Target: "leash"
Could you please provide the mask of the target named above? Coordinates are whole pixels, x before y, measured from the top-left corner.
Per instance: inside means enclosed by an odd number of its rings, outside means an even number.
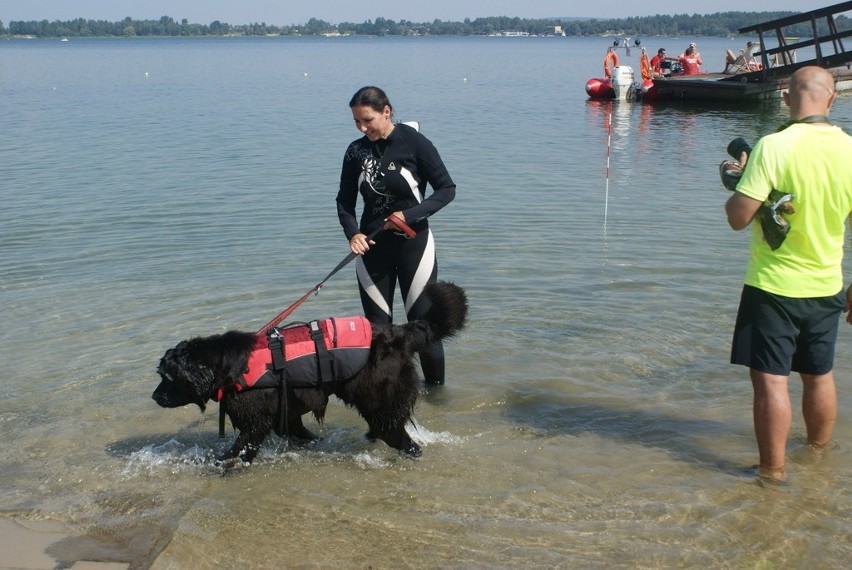
[[[328,280],[355,258],[358,254],[350,252],[326,277],[294,303],[258,330],[256,334],[267,333],[269,329],[275,327],[288,316],[312,294],[318,294],[321,289]],[[383,221],[389,222],[396,226],[406,237],[410,239],[416,236],[416,232],[404,222],[395,216],[390,216]],[[384,230],[383,225],[366,237],[371,240]]]

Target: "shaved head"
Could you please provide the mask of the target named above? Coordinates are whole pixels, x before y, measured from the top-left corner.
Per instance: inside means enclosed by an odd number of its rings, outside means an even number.
[[[798,119],[811,115],[827,115],[836,94],[834,78],[827,70],[816,66],[807,66],[799,69],[791,76],[789,92],[784,95],[785,100],[791,109],[791,118]]]

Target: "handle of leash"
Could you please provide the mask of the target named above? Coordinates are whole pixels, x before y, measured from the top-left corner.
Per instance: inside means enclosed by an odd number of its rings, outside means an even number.
[[[284,311],[258,330],[256,334],[266,334],[271,328],[276,326],[288,316],[302,303],[312,294],[318,294],[324,283],[358,255],[350,252],[324,279]],[[406,235],[409,239],[416,236],[416,232],[402,220],[397,217],[392,215],[383,221],[390,222]],[[384,230],[384,224],[367,236],[367,240],[371,240]]]
[[[402,220],[395,216],[390,216],[383,221],[390,222],[406,235],[409,239],[416,236],[416,232]],[[338,271],[352,260],[359,255],[351,252],[318,284],[316,291],[332,276]],[[373,239],[385,230],[384,224],[365,237],[368,241]]]
[[[410,239],[416,237],[416,232],[406,223],[397,216],[392,215],[385,219],[386,222],[390,222],[394,225],[401,231]]]

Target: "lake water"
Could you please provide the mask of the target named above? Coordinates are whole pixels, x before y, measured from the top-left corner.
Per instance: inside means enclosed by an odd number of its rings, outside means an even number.
[[[732,233],[725,220],[717,168],[732,137],[755,140],[786,120],[786,109],[777,103],[754,107],[621,104],[587,101],[584,82],[600,75],[607,38],[221,39],[0,41],[0,300],[4,317],[0,337],[0,510],[3,516],[62,522],[80,534],[60,545],[64,558],[130,562],[132,568],[843,568],[851,558],[852,327],[841,326],[836,367],[841,400],[833,450],[817,459],[805,447],[798,378],[790,381],[796,411],[789,445],[791,485],[766,489],[745,472],[758,459],[751,424],[751,389],[745,369],[728,364],[728,349],[747,256],[748,232]],[[331,405],[317,445],[299,449],[271,436],[254,465],[222,476],[213,459],[233,441],[217,437],[217,408],[162,410],[150,398],[161,353],[181,339],[237,328],[254,330],[317,284],[347,253],[334,202],[343,150],[357,135],[346,103],[366,83],[386,88],[400,120],[417,120],[440,151],[459,188],[456,200],[432,219],[442,276],[467,288],[471,310],[468,329],[448,345],[448,385],[422,393],[412,434],[425,448],[420,460],[403,459],[383,444],[364,441],[365,423],[338,402]],[[353,265],[336,276],[293,316],[300,319],[360,313]],[[745,40],[697,39],[708,71],[722,70],[725,50],[743,48]],[[852,95],[839,95],[832,117],[852,131]],[[646,40],[650,54],[662,46],[679,53],[694,37]]]

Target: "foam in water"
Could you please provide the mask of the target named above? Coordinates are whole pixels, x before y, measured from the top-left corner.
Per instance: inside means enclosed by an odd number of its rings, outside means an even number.
[[[413,418],[413,428],[410,429],[409,433],[413,439],[423,446],[439,443],[457,446],[462,445],[468,438],[455,435],[445,431],[441,432],[436,432],[429,430],[421,425]]]
[[[217,450],[200,446],[196,444],[188,445],[173,439],[164,443],[148,445],[138,451],[131,453],[127,464],[122,471],[123,476],[136,477],[143,475],[151,475],[164,471],[175,473],[203,468],[211,468],[216,467]]]

